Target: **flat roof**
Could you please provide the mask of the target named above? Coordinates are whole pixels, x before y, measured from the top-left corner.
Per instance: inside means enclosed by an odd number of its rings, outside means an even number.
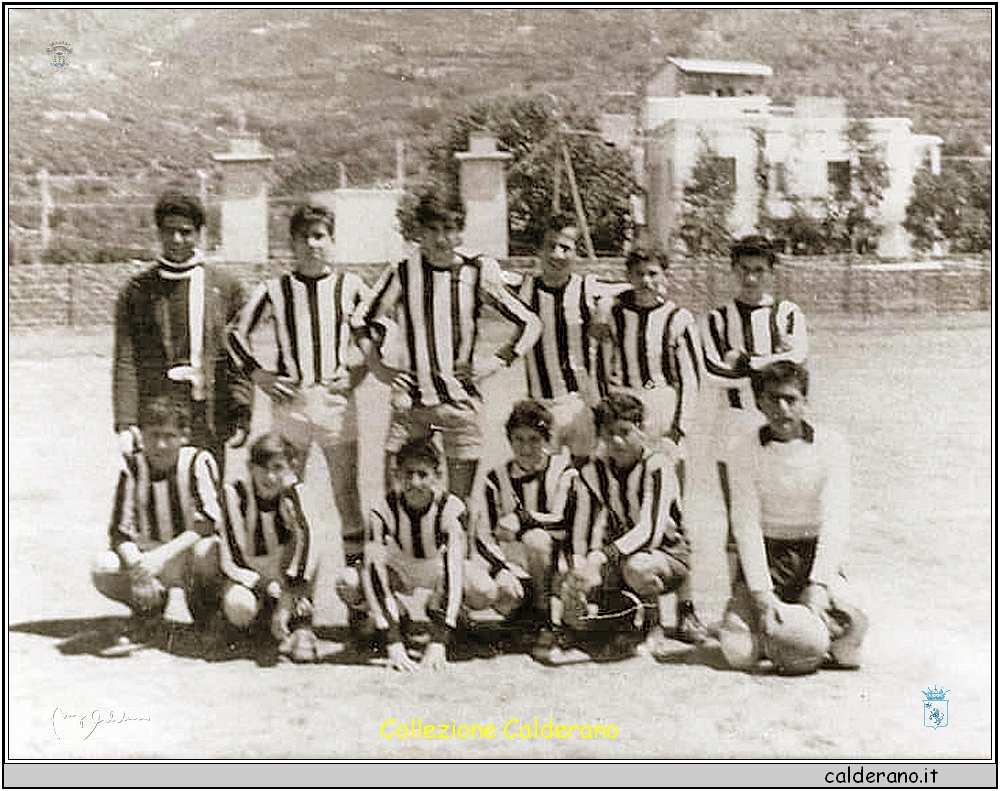
[[[772,69],[767,65],[750,62],[679,58],[671,57],[667,61],[675,65],[684,72],[693,73],[733,74],[769,77],[773,75]]]

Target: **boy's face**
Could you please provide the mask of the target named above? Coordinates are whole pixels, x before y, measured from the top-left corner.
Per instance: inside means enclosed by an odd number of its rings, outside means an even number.
[[[791,380],[783,383],[768,382],[758,400],[758,406],[767,419],[773,436],[780,441],[787,441],[801,437],[807,399],[801,392],[797,383]]]
[[[437,471],[429,462],[422,459],[405,459],[401,465],[398,472],[400,489],[404,502],[409,508],[419,510],[427,507],[432,501],[435,495],[437,486]]]
[[[644,449],[643,443],[644,439],[641,427],[630,421],[620,419],[601,427],[598,437],[605,443],[608,458],[619,468],[628,468],[634,465],[642,456]]]
[[[630,283],[635,293],[637,303],[641,306],[650,306],[662,303],[666,292],[666,277],[663,267],[655,261],[646,261],[638,264],[630,269],[628,274]]]
[[[194,253],[199,237],[199,230],[189,218],[183,215],[169,214],[164,217],[158,230],[163,257],[169,261],[176,263],[182,263],[190,258]]]
[[[572,227],[567,227],[558,231],[547,234],[545,244],[542,251],[541,261],[543,275],[560,280],[568,278],[577,262],[576,246],[577,230]]]
[[[250,465],[250,471],[256,492],[262,499],[269,500],[276,498],[282,492],[292,487],[297,479],[288,460],[283,456],[275,456],[264,465]]]
[[[166,473],[176,465],[180,449],[186,445],[188,441],[187,431],[170,423],[141,426],[141,432],[144,452],[152,473],[157,474]]]
[[[760,255],[740,256],[733,267],[739,290],[737,298],[748,304],[759,304],[770,283],[771,270],[766,256]]]
[[[455,224],[439,221],[419,229],[416,235],[423,257],[431,264],[438,267],[451,267],[455,261],[454,248],[459,245],[461,236],[460,230]]]
[[[529,426],[517,426],[510,431],[508,438],[513,451],[515,460],[522,469],[528,472],[533,472],[544,468],[547,458],[548,443],[542,433]]]
[[[292,247],[295,259],[295,270],[306,275],[318,275],[323,273],[327,266],[333,263],[335,254],[335,244],[327,225],[321,221],[314,221],[304,228],[299,230],[292,238]]]

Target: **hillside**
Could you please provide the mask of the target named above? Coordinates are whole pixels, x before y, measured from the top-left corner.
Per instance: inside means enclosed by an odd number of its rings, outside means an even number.
[[[526,91],[549,92],[591,113],[601,112],[610,92],[636,90],[645,76],[668,55],[755,60],[771,65],[775,73],[768,90],[777,101],[804,94],[845,95],[852,110],[865,115],[912,116],[916,131],[941,135],[952,151],[990,154],[993,20],[990,9],[583,9],[206,9],[193,7],[177,9],[8,9],[8,153],[12,186],[44,165],[54,172],[128,173],[157,180],[211,167],[210,153],[224,149],[226,138],[243,123],[273,149],[278,192],[330,184],[340,160],[352,184],[365,185],[393,177],[396,138],[407,140],[409,170],[418,169],[418,149],[449,115],[479,96]],[[67,74],[55,75],[44,49],[54,41],[68,41],[73,50]]]

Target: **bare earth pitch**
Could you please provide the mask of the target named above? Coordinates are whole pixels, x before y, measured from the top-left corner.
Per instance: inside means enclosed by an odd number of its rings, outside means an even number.
[[[867,324],[829,318],[813,327],[811,415],[844,427],[853,448],[850,581],[872,622],[861,670],[788,678],[731,673],[710,657],[702,662],[680,644],[674,661],[662,665],[642,656],[618,664],[544,668],[524,654],[458,657],[443,674],[402,677],[374,664],[261,665],[255,657],[223,650],[207,655],[193,648],[182,624],[169,651],[150,649],[118,661],[57,649],[61,642],[84,629],[107,626],[126,612],[100,596],[89,583],[89,559],[104,545],[118,450],[110,428],[110,332],[90,336],[54,335],[12,337],[9,388],[8,640],[11,759],[124,758],[594,758],[700,759],[751,758],[906,759],[988,758],[991,747],[991,507],[990,330],[987,315],[887,319]],[[417,740],[382,737],[379,729],[389,720],[496,726],[496,739]],[[139,712],[150,718],[142,738],[122,739],[122,725],[101,724],[87,740],[60,730],[60,717],[97,708]],[[615,724],[617,739],[510,739],[502,732],[511,719],[530,724]],[[695,586],[707,617],[718,617],[725,595],[711,530],[691,525],[710,574]],[[523,386],[520,368],[498,375],[487,395],[485,415],[497,427]],[[947,728],[924,727],[921,692],[934,686],[949,690],[950,720]],[[484,467],[504,453],[502,432],[495,429]],[[339,618],[335,601],[319,601],[330,624]]]

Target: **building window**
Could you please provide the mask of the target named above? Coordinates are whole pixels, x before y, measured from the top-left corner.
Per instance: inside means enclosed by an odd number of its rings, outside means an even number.
[[[784,196],[788,196],[788,181],[787,166],[785,162],[776,162],[773,166],[773,181],[775,192],[779,195]]]
[[[844,201],[849,200],[851,192],[850,162],[845,160],[843,161],[831,161],[827,162],[827,172],[830,189],[833,195],[836,200]]]
[[[728,184],[728,188],[730,192],[735,192],[736,188],[736,159],[733,157],[711,157],[712,171],[721,179],[725,180]]]

